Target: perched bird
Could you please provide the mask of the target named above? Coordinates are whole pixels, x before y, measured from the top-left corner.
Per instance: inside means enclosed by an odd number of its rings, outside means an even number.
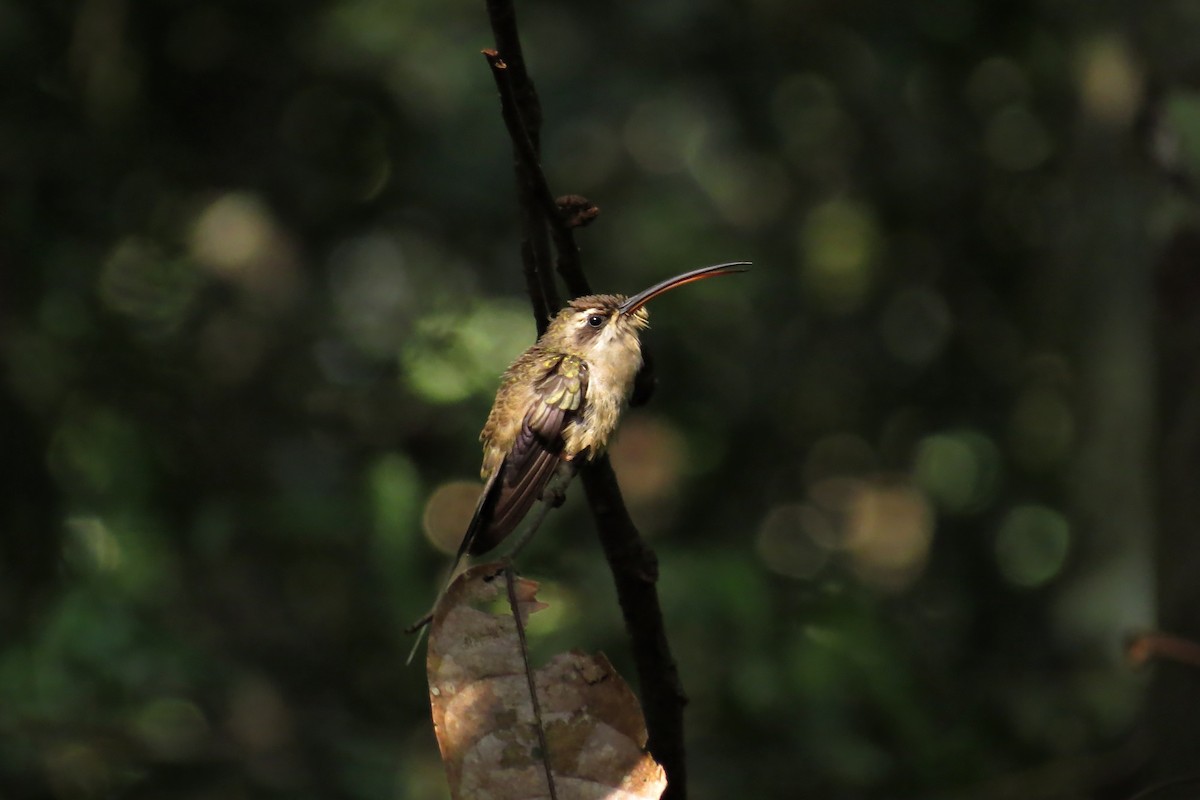
[[[622,295],[592,295],[576,298],[559,311],[540,338],[507,368],[480,438],[484,452],[481,474],[486,483],[449,572],[448,582],[439,595],[440,600],[464,556],[481,554],[495,548],[514,530],[537,500],[542,498],[556,472],[569,479],[581,460],[591,460],[604,450],[628,402],[643,361],[639,332],[649,324],[645,304],[658,295],[688,283],[719,275],[746,271],[750,262],[731,262],[693,270],[660,282],[629,298]],[[431,612],[408,628],[410,632],[422,631],[434,616]],[[419,636],[408,656],[410,664],[421,642]]]
[[[537,342],[516,359],[505,373],[480,438],[484,452],[481,474],[486,484],[461,544],[454,565],[465,555],[476,555],[493,549],[511,533],[541,496],[556,471],[570,476],[581,459],[591,460],[604,450],[625,409],[643,361],[639,332],[648,326],[647,303],[664,292],[701,279],[747,270],[750,262],[731,262],[692,270],[656,284],[632,296],[592,295],[576,298],[559,311]]]

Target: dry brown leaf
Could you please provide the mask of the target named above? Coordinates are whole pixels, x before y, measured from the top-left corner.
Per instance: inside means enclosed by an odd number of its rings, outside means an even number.
[[[470,568],[453,583],[436,609],[430,632],[427,663],[433,721],[454,800],[527,800],[550,797],[516,623],[509,610],[505,567],[500,563]],[[635,695],[602,654],[590,655],[574,651],[557,655],[533,674],[558,800],[641,800],[660,797],[666,786],[664,771],[645,751],[647,732]],[[537,583],[514,576],[516,601],[523,621],[545,605],[536,600]]]

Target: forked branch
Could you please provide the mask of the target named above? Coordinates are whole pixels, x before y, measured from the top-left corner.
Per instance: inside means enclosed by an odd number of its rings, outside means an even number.
[[[683,733],[683,709],[686,701],[666,635],[656,588],[657,559],[637,530],[625,506],[616,477],[607,458],[602,456],[582,471],[585,492],[614,581],[637,668],[648,731],[648,750],[665,770],[668,784],[664,798],[683,800],[687,795],[686,763]],[[522,250],[527,286],[541,335],[548,318],[559,306],[546,245],[547,231],[556,251],[555,265],[571,296],[591,294],[572,229],[595,217],[596,209],[584,200],[586,220],[579,215],[580,198],[570,197],[556,202],[547,182],[539,157],[541,107],[524,62],[512,0],[486,0],[496,48],[484,51],[500,94],[502,115],[513,146],[524,239]]]

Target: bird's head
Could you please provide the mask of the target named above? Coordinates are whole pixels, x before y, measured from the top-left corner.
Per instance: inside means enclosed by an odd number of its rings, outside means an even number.
[[[659,295],[685,284],[719,275],[743,272],[750,266],[750,262],[731,262],[701,268],[681,274],[656,284],[630,297],[622,295],[589,295],[571,300],[552,321],[544,337],[559,344],[564,349],[587,359],[605,351],[625,349],[638,350],[638,332],[648,326],[648,312],[645,307],[648,302]]]

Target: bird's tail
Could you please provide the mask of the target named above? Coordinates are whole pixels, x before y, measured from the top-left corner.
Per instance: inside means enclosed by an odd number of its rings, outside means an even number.
[[[440,589],[429,612],[406,629],[406,633],[416,633],[417,637],[406,660],[406,666],[412,663],[438,606],[452,582],[459,572],[464,558],[470,553],[475,542],[480,539],[480,534],[488,529],[496,504],[501,483],[498,478],[503,470],[498,468],[487,481],[482,491],[472,517]]]

